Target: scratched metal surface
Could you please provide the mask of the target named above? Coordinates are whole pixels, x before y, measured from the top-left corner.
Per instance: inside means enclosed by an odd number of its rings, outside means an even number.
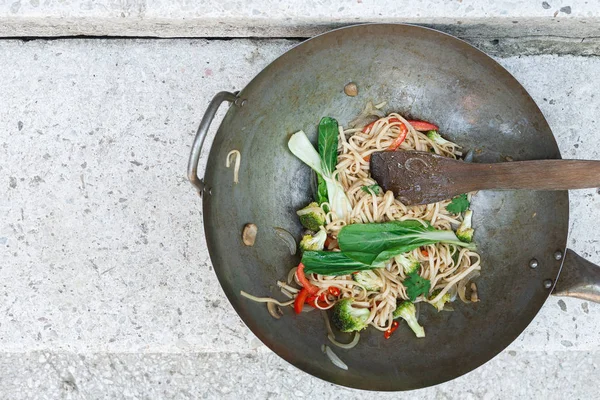
[[[388,101],[387,110],[434,121],[447,136],[467,148],[475,149],[475,162],[495,162],[509,156],[516,160],[561,157],[553,135],[540,110],[519,83],[493,60],[460,40],[428,29],[399,25],[367,25],[334,31],[299,45],[269,65],[240,94],[248,101],[246,107],[231,107],[223,121],[210,151],[205,179],[212,192],[204,198],[205,229],[209,251],[218,277],[229,300],[251,330],[277,354],[307,372],[334,383],[363,389],[406,390],[433,385],[459,376],[486,362],[513,341],[527,327],[550,293],[543,285],[544,279],[556,277],[561,264],[551,257],[555,250],[565,248],[568,223],[568,196],[566,192],[481,192],[473,200],[477,241],[485,269],[478,287],[483,300],[475,305],[458,306],[455,313],[437,313],[425,306],[419,319],[426,328],[427,337],[417,341],[408,329],[400,329],[392,339],[384,341],[378,331],[365,330],[358,347],[350,351],[336,350],[350,367],[345,372],[325,361],[320,349],[326,331],[318,312],[272,320],[264,307],[240,297],[240,289],[258,295],[281,296],[275,285],[298,261],[276,237],[272,227],[281,227],[298,236],[300,229],[294,211],[309,201],[310,172],[286,150],[288,135],[301,129],[314,139],[318,120],[326,114],[335,117],[344,125],[358,113],[367,101]],[[224,163],[226,154],[233,149],[241,150],[240,184],[234,185]],[[257,223],[259,231],[255,247],[243,247],[240,235],[244,223]],[[345,96],[342,89],[348,81],[356,81],[361,94],[353,99]],[[536,270],[526,267],[533,256],[540,260]]]

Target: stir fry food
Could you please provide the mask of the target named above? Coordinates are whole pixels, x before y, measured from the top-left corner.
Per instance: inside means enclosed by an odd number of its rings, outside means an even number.
[[[463,156],[458,145],[442,137],[436,125],[423,121],[408,120],[396,113],[384,114],[379,107],[369,103],[364,111],[346,127],[341,127],[335,119],[326,116],[319,121],[317,149],[309,140],[304,132],[300,131],[292,135],[288,143],[289,150],[316,173],[317,185],[314,201],[297,211],[299,221],[306,230],[298,245],[302,255],[300,264],[291,269],[287,280],[278,282],[279,289],[291,300],[283,302],[268,298],[258,298],[242,292],[248,298],[269,303],[269,313],[276,305],[293,307],[297,314],[308,308],[329,310],[330,319],[325,319],[331,342],[345,348],[357,345],[358,333],[350,345],[337,342],[330,327],[330,322],[342,332],[358,332],[370,326],[383,332],[386,339],[404,324],[419,338],[426,336],[425,328],[418,323],[418,308],[427,303],[438,311],[452,311],[452,304],[457,298],[466,303],[479,300],[475,284],[471,282],[480,273],[480,258],[473,243],[472,212],[469,208],[471,194],[464,194],[451,200],[428,205],[406,206],[390,191],[384,192],[369,173],[369,159],[374,152],[411,150],[428,151],[455,159]]]

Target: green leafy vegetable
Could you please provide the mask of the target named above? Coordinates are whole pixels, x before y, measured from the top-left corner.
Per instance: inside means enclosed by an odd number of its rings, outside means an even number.
[[[429,225],[424,225],[420,222],[415,220],[406,220],[404,221],[394,221],[382,223],[356,224],[348,225],[342,228],[338,236],[338,242],[341,250],[349,257],[364,264],[370,264],[378,266],[397,255],[405,253],[419,247],[442,242],[475,249],[474,245],[461,242],[453,231],[438,230]]]
[[[443,242],[475,250],[475,245],[461,242],[452,231],[437,230],[429,225],[424,225],[414,220],[407,220],[382,223],[354,224],[343,227],[337,237],[341,252],[322,251],[318,252],[305,252],[302,259],[307,271],[331,276],[342,275],[357,271],[383,267],[387,261],[396,256],[410,251],[422,246]]]
[[[288,142],[288,147],[292,153],[316,172],[325,183],[326,192],[321,182],[318,189],[318,198],[319,202],[323,202],[326,197],[330,206],[337,216],[344,219],[351,210],[350,202],[345,193],[343,188],[334,175],[337,158],[337,145],[338,141],[337,134],[337,122],[331,118],[325,118],[319,126],[319,147],[321,155],[316,150],[303,131],[293,134]]]
[[[380,186],[376,185],[366,185],[361,187],[361,189],[365,192],[370,193],[372,192],[377,195],[379,194],[381,190]]]
[[[468,199],[467,194],[462,194],[458,196],[457,196],[446,206],[446,210],[450,212],[455,214],[459,214],[465,211],[469,208],[470,204],[469,200]]]
[[[323,251],[304,251],[301,262],[305,265],[304,273],[314,273],[331,276],[346,275],[356,271],[367,270],[374,268],[370,265],[366,265],[348,257],[343,252]]]
[[[338,123],[336,120],[330,117],[323,117],[319,123],[318,132],[318,151],[322,161],[324,170],[330,172],[335,171],[337,162],[338,133],[339,135]]]
[[[319,204],[321,204],[328,201],[327,185],[325,181],[321,176],[321,175],[317,174],[317,199],[316,199]]]
[[[338,122],[334,119],[329,117],[325,117],[320,120],[318,131],[318,150],[322,163],[323,170],[332,172],[335,170],[337,163],[338,129]],[[317,174],[317,200],[319,204],[329,201],[328,196],[327,183],[320,174]]]
[[[403,283],[406,288],[406,293],[411,301],[415,301],[416,298],[421,295],[427,295],[431,287],[430,281],[423,278],[415,271],[407,276]]]

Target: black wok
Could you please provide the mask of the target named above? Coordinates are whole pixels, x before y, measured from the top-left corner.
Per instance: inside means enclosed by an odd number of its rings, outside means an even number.
[[[296,316],[288,309],[279,321],[269,315],[265,307],[240,296],[240,289],[259,296],[283,297],[276,286],[299,261],[278,238],[273,227],[281,227],[299,237],[301,228],[294,213],[311,199],[311,172],[287,150],[286,143],[290,134],[302,129],[314,140],[318,121],[323,116],[332,116],[345,125],[361,111],[367,101],[388,101],[387,110],[435,122],[447,137],[474,152],[474,162],[503,162],[508,156],[515,160],[560,158],[559,149],[544,116],[522,86],[492,58],[454,37],[423,27],[388,24],[371,24],[338,29],[305,42],[281,56],[254,78],[239,94],[219,93],[210,105],[200,125],[190,160],[189,177],[203,195],[204,223],[209,252],[220,282],[232,305],[254,334],[281,357],[308,373],[337,384],[370,390],[404,390],[420,388],[453,379],[482,365],[509,345],[529,324],[553,290],[559,294],[576,296],[599,301],[600,269],[566,249],[569,211],[567,192],[485,191],[476,195],[473,202],[476,241],[482,258],[482,274],[478,281],[479,304],[457,304],[455,312],[437,312],[431,307],[422,306],[419,318],[428,336],[417,340],[408,328],[401,328],[387,341],[379,330],[365,330],[357,347],[351,350],[333,349],[350,368],[346,372],[333,365],[321,351],[321,345],[327,343],[325,326],[318,311]],[[197,178],[198,158],[206,133],[218,106],[225,101],[232,102],[211,147],[204,180]],[[242,153],[238,185],[233,183],[232,170],[225,168],[226,155],[235,148]],[[250,221],[259,227],[255,246],[245,247],[241,239],[242,227]],[[342,90],[349,81],[358,83],[359,96],[347,97]]]

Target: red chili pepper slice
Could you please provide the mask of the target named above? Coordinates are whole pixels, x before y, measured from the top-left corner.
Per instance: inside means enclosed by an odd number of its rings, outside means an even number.
[[[395,331],[398,328],[399,324],[397,321],[393,321],[391,328],[390,328],[384,332],[384,337],[385,339],[389,339],[390,337]]]
[[[316,294],[319,290],[320,289],[316,286],[312,285],[305,276],[304,271],[305,266],[301,263],[300,263],[297,268],[296,275],[301,285],[312,295]]]
[[[403,124],[398,125],[400,129],[400,133],[398,136],[394,141],[389,147],[388,150],[393,151],[397,150],[404,141],[406,139],[408,131],[407,127]]]
[[[326,300],[327,293],[323,291],[319,296],[313,295],[308,295],[310,296],[306,299],[306,303],[314,308],[320,308],[316,306],[318,305],[317,304],[322,308],[326,307],[329,305]]]
[[[303,307],[309,295],[309,293],[307,289],[303,288],[297,295],[294,302],[294,309],[296,314],[302,313]]]
[[[423,249],[422,248],[421,252],[424,257],[429,257],[429,252],[427,250]]]
[[[375,121],[365,126],[362,131],[363,133],[367,133],[368,134],[378,120]],[[392,117],[388,119],[388,123],[391,124],[393,124],[401,122],[398,118]]]
[[[424,121],[413,120],[409,120],[406,122],[410,123],[413,128],[418,131],[422,131],[439,130],[439,127],[431,123]]]
[[[394,151],[397,150],[406,138],[408,131],[407,127],[397,118],[392,117],[388,119],[388,124],[398,124],[400,130],[400,134],[388,148],[388,150]],[[363,133],[369,133],[377,121],[374,121],[363,128]],[[364,160],[368,162],[370,161],[370,156],[364,156]]]
[[[377,121],[375,121],[365,126],[362,131],[364,133],[369,133],[372,128]]]
[[[338,297],[340,294],[340,289],[336,287],[330,286],[328,289],[329,294],[331,294],[333,296]]]

